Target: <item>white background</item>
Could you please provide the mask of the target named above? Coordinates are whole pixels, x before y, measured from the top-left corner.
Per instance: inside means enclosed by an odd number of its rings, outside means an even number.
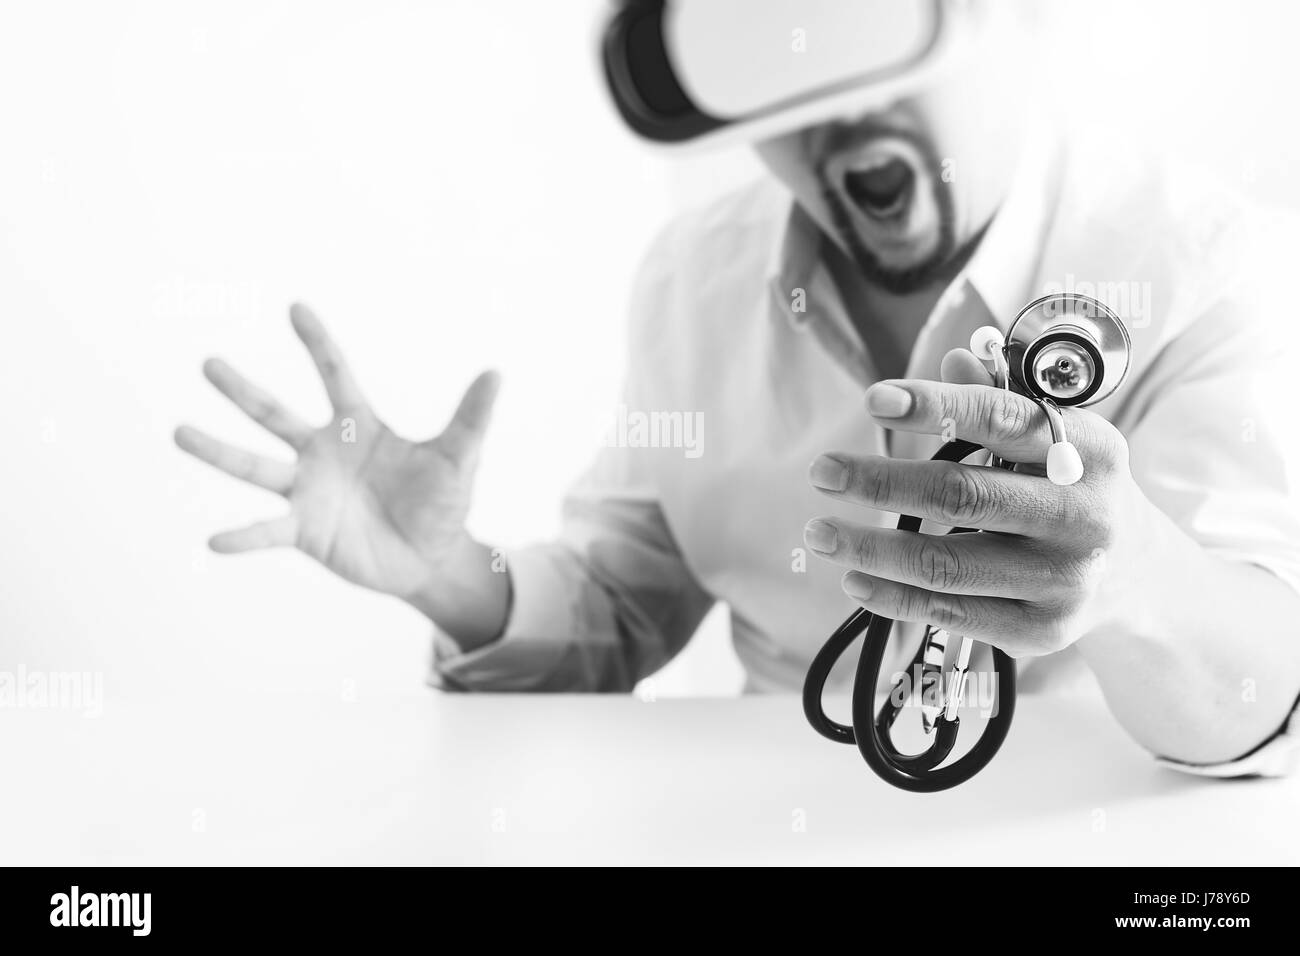
[[[464,385],[481,366],[501,368],[506,384],[486,451],[472,523],[478,535],[509,547],[552,532],[563,487],[583,465],[617,386],[625,297],[640,250],[669,216],[756,173],[743,152],[685,160],[651,152],[622,132],[605,101],[593,58],[598,2],[228,2],[217,3],[7,2],[0,8],[0,533],[0,669],[103,671],[108,699],[188,687],[327,689],[368,697],[422,679],[429,647],[422,619],[396,602],[348,587],[293,551],[223,559],[204,550],[209,533],[277,513],[283,503],[183,457],[169,437],[181,420],[267,453],[281,451],[200,379],[200,360],[219,353],[302,411],[323,415],[323,396],[285,318],[291,299],[309,301],[334,329],[378,411],[399,431],[421,436],[441,426]],[[1026,83],[1057,82],[1068,95],[1066,115],[1082,136],[1107,127],[1117,150],[1150,140],[1208,164],[1258,198],[1300,208],[1294,103],[1300,11],[1285,1],[1060,3],[1053,62],[1026,68]],[[729,692],[739,685],[722,615],[714,615],[689,652],[656,681],[656,693]]]

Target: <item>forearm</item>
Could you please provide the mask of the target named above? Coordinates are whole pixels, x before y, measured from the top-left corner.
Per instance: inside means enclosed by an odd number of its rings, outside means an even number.
[[[636,646],[646,635],[639,629],[636,615],[621,606],[613,593],[596,580],[593,570],[576,550],[564,542],[554,541],[521,548],[510,553],[510,609],[501,635],[480,646],[449,648],[445,640],[435,640],[435,668],[448,686],[471,690],[549,692],[601,692],[630,690],[640,673]]]
[[[1256,747],[1281,726],[1300,691],[1300,595],[1269,571],[1252,565],[1223,560],[1207,552],[1154,507],[1150,507],[1141,562],[1125,564],[1140,571],[1129,576],[1121,593],[1108,595],[1106,603],[1116,610],[1077,644],[1097,676],[1113,713],[1132,737],[1155,754],[1191,763],[1214,763],[1236,758]]]
[[[469,652],[498,638],[504,631],[509,614],[511,594],[510,576],[504,560],[488,546],[464,534],[450,552],[439,570],[431,574],[425,587],[402,597],[455,641],[462,651]]]
[[[501,636],[474,654],[444,654],[435,661],[439,673],[455,686],[484,690],[571,691],[628,691],[643,677],[659,668],[685,644],[713,602],[686,568],[656,505],[605,501],[596,510],[572,501],[566,509],[566,532],[561,540],[520,548],[509,555],[509,607]]]

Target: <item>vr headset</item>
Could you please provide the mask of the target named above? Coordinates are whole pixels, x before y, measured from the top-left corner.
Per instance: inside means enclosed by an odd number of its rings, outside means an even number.
[[[712,144],[772,137],[839,115],[878,108],[924,87],[956,62],[989,10],[976,11],[964,0],[616,0],[616,10],[604,29],[601,54],[604,72],[615,106],[627,125],[643,138],[658,144]]]

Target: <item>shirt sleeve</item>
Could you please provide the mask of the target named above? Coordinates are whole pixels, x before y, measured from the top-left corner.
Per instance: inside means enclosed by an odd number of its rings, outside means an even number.
[[[603,497],[589,475],[566,500],[564,529],[560,540],[526,548],[506,557],[514,595],[508,624],[500,639],[464,654],[448,635],[435,630],[433,684],[449,690],[540,691],[629,691],[639,679],[660,668],[686,644],[713,602],[684,564],[656,503]]]
[[[1208,551],[1225,560],[1260,566],[1300,593],[1300,434],[1295,427],[1295,374],[1300,362],[1285,292],[1275,282],[1284,273],[1254,268],[1239,273],[1185,330],[1166,341],[1136,390],[1137,422],[1127,429],[1133,474],[1149,499]],[[1290,714],[1273,735],[1246,754],[1224,763],[1201,765],[1159,758],[1162,765],[1188,773],[1221,777],[1285,775],[1300,763],[1300,717],[1294,703]],[[1269,693],[1295,701],[1298,687],[1278,687]],[[1300,641],[1294,622],[1277,622]],[[1254,675],[1261,686],[1270,675]]]
[[[1280,777],[1290,775],[1300,766],[1300,701],[1297,702],[1283,727],[1274,735],[1249,753],[1233,760],[1212,764],[1192,764],[1165,758],[1157,758],[1157,763],[1168,768],[1195,775],[1223,778],[1254,777]]]

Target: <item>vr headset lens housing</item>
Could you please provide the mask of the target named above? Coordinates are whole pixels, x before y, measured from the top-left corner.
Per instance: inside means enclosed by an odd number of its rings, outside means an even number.
[[[900,92],[900,82],[914,88],[948,48],[957,0],[624,0],[604,32],[603,66],[615,103],[627,124],[643,137],[666,144],[693,140],[773,135],[814,122],[832,109],[875,105]]]
[[[666,4],[663,22],[666,53],[679,83],[689,99],[704,112],[726,122],[742,120],[853,85],[866,83],[906,70],[925,54],[936,38],[938,15],[932,0],[766,0],[680,0]]]

